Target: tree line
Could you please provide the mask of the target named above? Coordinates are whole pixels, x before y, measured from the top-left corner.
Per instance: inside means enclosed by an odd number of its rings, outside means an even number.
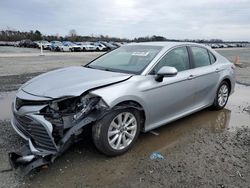
[[[132,39],[113,37],[107,36],[109,35],[90,36],[86,36],[78,35],[76,31],[72,28],[67,36],[51,35],[44,35],[38,30],[33,31],[33,30],[27,32],[27,31],[5,30],[1,30],[0,33],[0,41],[18,41],[26,39],[29,39],[33,41],[41,40],[54,41],[52,40],[67,41],[79,42],[84,41],[106,41],[127,42],[139,42],[160,41],[174,41],[178,42],[181,41],[188,42],[209,43],[223,43],[224,41],[220,39],[213,39],[209,40],[201,39],[196,40],[186,39],[182,40],[172,39],[168,39],[162,36],[153,35],[151,36],[140,37]],[[238,41],[236,42],[247,43],[247,41]],[[232,41],[228,41],[226,42],[230,42]]]

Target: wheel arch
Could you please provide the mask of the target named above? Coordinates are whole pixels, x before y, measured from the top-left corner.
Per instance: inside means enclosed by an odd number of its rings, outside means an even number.
[[[232,84],[230,79],[226,77],[227,78],[224,78],[221,82],[225,81],[225,83],[226,81],[229,86],[229,93],[231,93]]]
[[[140,112],[141,120],[140,122],[141,126],[141,130],[145,130],[144,129],[146,118],[146,113],[145,109],[138,101],[132,100],[126,100],[119,102],[112,107],[113,109],[121,107],[124,107],[133,108],[139,111]]]

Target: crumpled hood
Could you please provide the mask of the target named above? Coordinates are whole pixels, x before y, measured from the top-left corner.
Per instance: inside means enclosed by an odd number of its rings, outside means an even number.
[[[40,75],[30,80],[23,85],[20,89],[30,94],[38,96],[53,98],[59,98],[65,96],[79,96],[84,92],[91,89],[102,86],[122,81],[128,79],[132,75],[121,73],[111,72],[93,69],[80,66],[78,67],[72,67],[64,68],[48,72]]]

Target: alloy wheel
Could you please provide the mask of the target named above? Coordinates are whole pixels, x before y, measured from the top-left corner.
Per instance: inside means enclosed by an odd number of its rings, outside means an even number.
[[[136,135],[137,129],[137,121],[135,117],[132,113],[128,112],[123,112],[114,117],[109,127],[108,132],[108,140],[109,144],[113,149],[117,150],[121,150],[129,146],[134,139]]]
[[[221,86],[219,90],[217,99],[218,101],[218,105],[222,107],[223,106],[226,104],[228,98],[229,92],[228,86],[225,84],[221,85]]]

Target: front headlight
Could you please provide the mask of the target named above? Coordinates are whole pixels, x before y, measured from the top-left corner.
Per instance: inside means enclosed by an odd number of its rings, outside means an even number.
[[[101,99],[101,97],[89,94],[86,94],[79,97],[68,97],[55,100],[51,101],[47,107],[41,111],[47,114],[51,114],[53,117],[72,116],[76,120],[80,119],[81,117],[85,117],[89,112],[95,109],[99,109],[106,108],[108,107],[105,102]]]
[[[59,110],[58,103],[53,101],[50,103],[49,102],[49,107],[54,110],[57,111]]]
[[[81,110],[77,112],[74,116],[74,119],[77,120],[84,116],[86,116],[89,112],[95,108],[99,107],[98,106],[98,104],[101,100],[101,98],[100,97],[89,94],[85,95],[80,98],[80,103],[77,104],[79,109],[81,109]]]

